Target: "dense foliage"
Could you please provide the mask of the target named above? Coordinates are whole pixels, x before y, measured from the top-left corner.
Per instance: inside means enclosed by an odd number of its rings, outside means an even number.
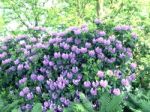
[[[59,104],[62,110],[72,112],[104,111],[113,112],[119,111],[132,112],[147,112],[149,107],[150,71],[150,32],[149,28],[150,22],[150,0],[79,0],[2,0],[0,2],[0,40],[7,40],[0,43],[0,112],[17,112],[28,108],[32,108],[32,111],[41,112],[42,108],[44,109],[44,103],[51,99],[53,92],[49,92],[49,87],[47,84],[47,80],[51,78],[53,83],[57,83],[57,77],[63,76],[63,80],[68,80],[64,87],[61,91],[56,86],[57,91],[56,92],[58,96],[55,101],[59,102],[53,102],[57,107]],[[26,87],[30,89],[29,96],[33,97],[30,101],[27,97],[27,93],[23,96],[19,96]],[[68,106],[59,100],[63,95],[69,103]],[[113,92],[114,87],[120,89],[120,95],[116,96]],[[37,77],[44,74],[44,80],[40,82]],[[81,53],[81,48],[87,48],[87,53]],[[95,20],[96,26],[93,22],[93,18],[100,18],[104,21]],[[126,48],[130,48],[129,52],[132,52],[132,56],[128,57],[131,54],[125,51]],[[76,73],[72,73],[72,69],[74,67],[79,71]],[[36,80],[31,80],[31,76],[36,75]],[[67,29],[65,29],[71,26],[82,26],[80,27],[74,27]],[[91,94],[91,91],[97,92],[97,95]],[[72,51],[72,46],[79,48]],[[131,69],[130,65],[137,68],[135,70]],[[60,55],[60,58],[55,58],[54,55]],[[61,39],[61,42],[56,43],[57,39]],[[90,84],[89,88],[85,87],[84,84],[86,85]],[[67,42],[68,38],[72,40],[72,42]],[[71,63],[71,59],[76,61],[75,63]],[[116,47],[123,47],[124,50],[120,49]],[[99,83],[98,87],[92,86]],[[101,51],[100,54],[95,51],[97,50]],[[68,89],[71,94],[67,95]],[[102,75],[103,77],[99,77],[98,73]],[[68,55],[67,59],[62,58]],[[114,38],[114,43],[110,40]],[[114,98],[119,100],[113,101]],[[53,43],[49,43],[50,39]],[[70,49],[66,49],[67,45]],[[112,72],[113,76],[109,76]],[[57,31],[59,32],[52,33],[52,32]],[[68,72],[70,76],[68,79]],[[41,91],[39,94],[37,90]]]
[[[87,25],[83,25],[80,27],[71,27],[62,32],[51,33],[47,32],[45,28],[35,27],[30,28],[31,35],[23,35],[19,36],[14,39],[8,39],[2,44],[0,54],[1,66],[1,90],[5,89],[4,90],[8,92],[11,91],[22,99],[23,103],[21,103],[21,110],[30,110],[35,102],[40,102],[43,106],[43,111],[50,109],[54,111],[62,111],[63,108],[67,106],[73,101],[80,102],[80,93],[84,93],[89,100],[94,106],[95,110],[99,109],[99,102],[98,100],[103,93],[109,93],[117,96],[121,94],[124,94],[130,90],[131,84],[133,80],[134,82],[136,76],[135,73],[137,65],[136,62],[133,62],[133,56],[134,48],[136,44],[137,40],[137,35],[132,32],[132,27],[127,25],[114,26],[110,26],[97,19],[94,20],[95,28],[90,30]],[[3,88],[7,87],[7,89]]]

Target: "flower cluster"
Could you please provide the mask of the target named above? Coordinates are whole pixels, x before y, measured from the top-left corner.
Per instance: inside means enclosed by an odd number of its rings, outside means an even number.
[[[18,94],[20,98],[24,99],[24,104],[21,105],[22,110],[30,110],[35,100],[41,102],[43,105],[43,111],[50,109],[54,111],[62,111],[64,107],[68,106],[72,101],[80,101],[79,95],[81,91],[83,93],[90,99],[91,102],[97,102],[96,97],[100,96],[101,92],[108,92],[113,95],[119,95],[124,92],[126,87],[131,85],[132,81],[135,80],[136,63],[132,62],[132,48],[126,46],[123,41],[117,39],[116,35],[109,35],[109,33],[97,27],[97,29],[93,31],[89,31],[88,25],[83,25],[80,27],[71,27],[62,32],[56,33],[52,33],[48,35],[41,40],[41,38],[24,35],[19,36],[14,39],[10,39],[3,43],[3,46],[1,46],[0,55],[0,62],[1,74],[5,77],[9,78],[9,84],[19,88]],[[114,28],[114,29],[120,32],[122,30],[131,30],[130,26],[118,26]],[[94,21],[98,26],[104,24],[97,19]],[[130,36],[131,41],[134,39],[131,37],[137,38],[137,35],[132,33]],[[90,67],[96,62],[99,62],[95,68]],[[31,28],[36,31],[41,29],[45,31],[45,29],[39,28]],[[90,74],[86,74],[87,71]]]

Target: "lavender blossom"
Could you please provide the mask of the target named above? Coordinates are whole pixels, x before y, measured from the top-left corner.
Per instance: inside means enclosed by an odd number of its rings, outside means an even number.
[[[130,85],[128,79],[122,79],[121,82],[122,85],[125,86],[129,86]]]
[[[24,97],[24,95],[25,95],[23,91],[20,91],[19,96]]]
[[[104,72],[102,71],[98,71],[97,74],[98,77],[103,78],[104,76]]]
[[[72,67],[72,71],[73,73],[77,73],[78,71],[78,67]]]
[[[92,57],[95,56],[95,51],[93,50],[89,51],[88,50],[88,54]]]
[[[37,75],[33,74],[31,74],[31,79],[33,80],[37,80]]]
[[[94,21],[94,23],[98,25],[98,24],[102,24],[102,21],[100,19],[96,18]]]
[[[66,60],[67,59],[69,58],[69,55],[64,53],[62,54],[62,58]]]
[[[120,89],[116,88],[114,89],[113,90],[113,94],[117,96],[121,94],[121,93]]]
[[[95,96],[96,94],[97,96],[97,89],[93,88],[91,88],[90,93]]]
[[[92,82],[92,86],[95,88],[99,86],[99,82],[97,80],[96,82]]]
[[[131,63],[130,67],[133,69],[136,69],[137,65],[136,63]]]
[[[40,75],[38,76],[37,77],[38,82],[39,81],[43,81],[44,80],[44,76]]]
[[[32,93],[28,93],[27,95],[27,99],[30,100],[33,98],[33,94]]]
[[[26,88],[22,88],[24,89],[22,90],[24,93],[25,94],[29,93],[30,91],[28,87],[24,87]]]
[[[104,31],[97,31],[98,35],[101,36],[105,36],[106,34],[106,32]]]
[[[85,81],[84,83],[84,87],[89,88],[91,86],[91,82],[89,81]]]
[[[36,92],[39,93],[41,93],[41,89],[38,85],[36,88]]]
[[[100,86],[104,88],[106,88],[108,84],[107,80],[101,80],[100,82]]]
[[[54,54],[54,58],[60,58],[61,56],[60,52],[55,52]]]
[[[23,64],[19,64],[17,68],[17,70],[21,71],[23,68],[24,67]]]

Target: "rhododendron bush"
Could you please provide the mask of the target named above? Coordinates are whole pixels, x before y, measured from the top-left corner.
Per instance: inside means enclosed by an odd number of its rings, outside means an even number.
[[[84,93],[87,97],[93,104],[95,109],[98,105],[98,100],[101,96],[102,93],[109,93],[112,95],[119,95],[123,94],[128,91],[136,77],[136,62],[133,61],[133,53],[134,49],[137,39],[137,35],[132,32],[132,27],[127,25],[123,25],[111,27],[97,19],[94,22],[96,28],[90,29],[87,25],[83,25],[80,27],[71,27],[62,32],[50,33],[47,32],[46,29],[38,27],[32,27],[29,29],[32,34],[22,35],[15,38],[8,39],[1,45],[0,54],[0,66],[1,88],[8,88],[12,91],[15,91],[15,95],[24,101],[20,106],[21,110],[24,111],[32,109],[34,102],[39,102],[43,104],[43,111],[50,109],[54,111],[62,111],[64,107],[70,106],[70,103],[75,101],[80,102],[80,93]]]

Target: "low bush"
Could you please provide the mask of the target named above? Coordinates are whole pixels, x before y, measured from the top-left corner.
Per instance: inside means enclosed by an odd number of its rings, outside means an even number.
[[[42,110],[45,111],[49,110],[56,111],[62,111],[64,107],[68,107],[72,102],[81,102],[80,93],[84,93],[85,95],[92,104],[95,110],[99,110],[100,104],[101,103],[99,100],[102,94],[107,93],[113,96],[118,96],[127,92],[130,91],[132,81],[134,81],[136,77],[136,70],[137,64],[133,60],[133,54],[134,50],[137,40],[137,35],[132,32],[132,27],[127,25],[123,25],[117,26],[109,25],[100,21],[97,18],[94,22],[93,28],[89,29],[87,25],[83,25],[80,27],[71,27],[62,32],[50,33],[44,28],[36,27],[28,29],[30,33],[26,35],[22,35],[12,39],[13,38],[9,39],[2,43],[0,51],[0,91],[6,91],[6,93],[15,95],[17,99],[21,99],[22,103],[20,104],[20,108],[22,111],[31,110],[34,104],[38,102],[42,104]]]

